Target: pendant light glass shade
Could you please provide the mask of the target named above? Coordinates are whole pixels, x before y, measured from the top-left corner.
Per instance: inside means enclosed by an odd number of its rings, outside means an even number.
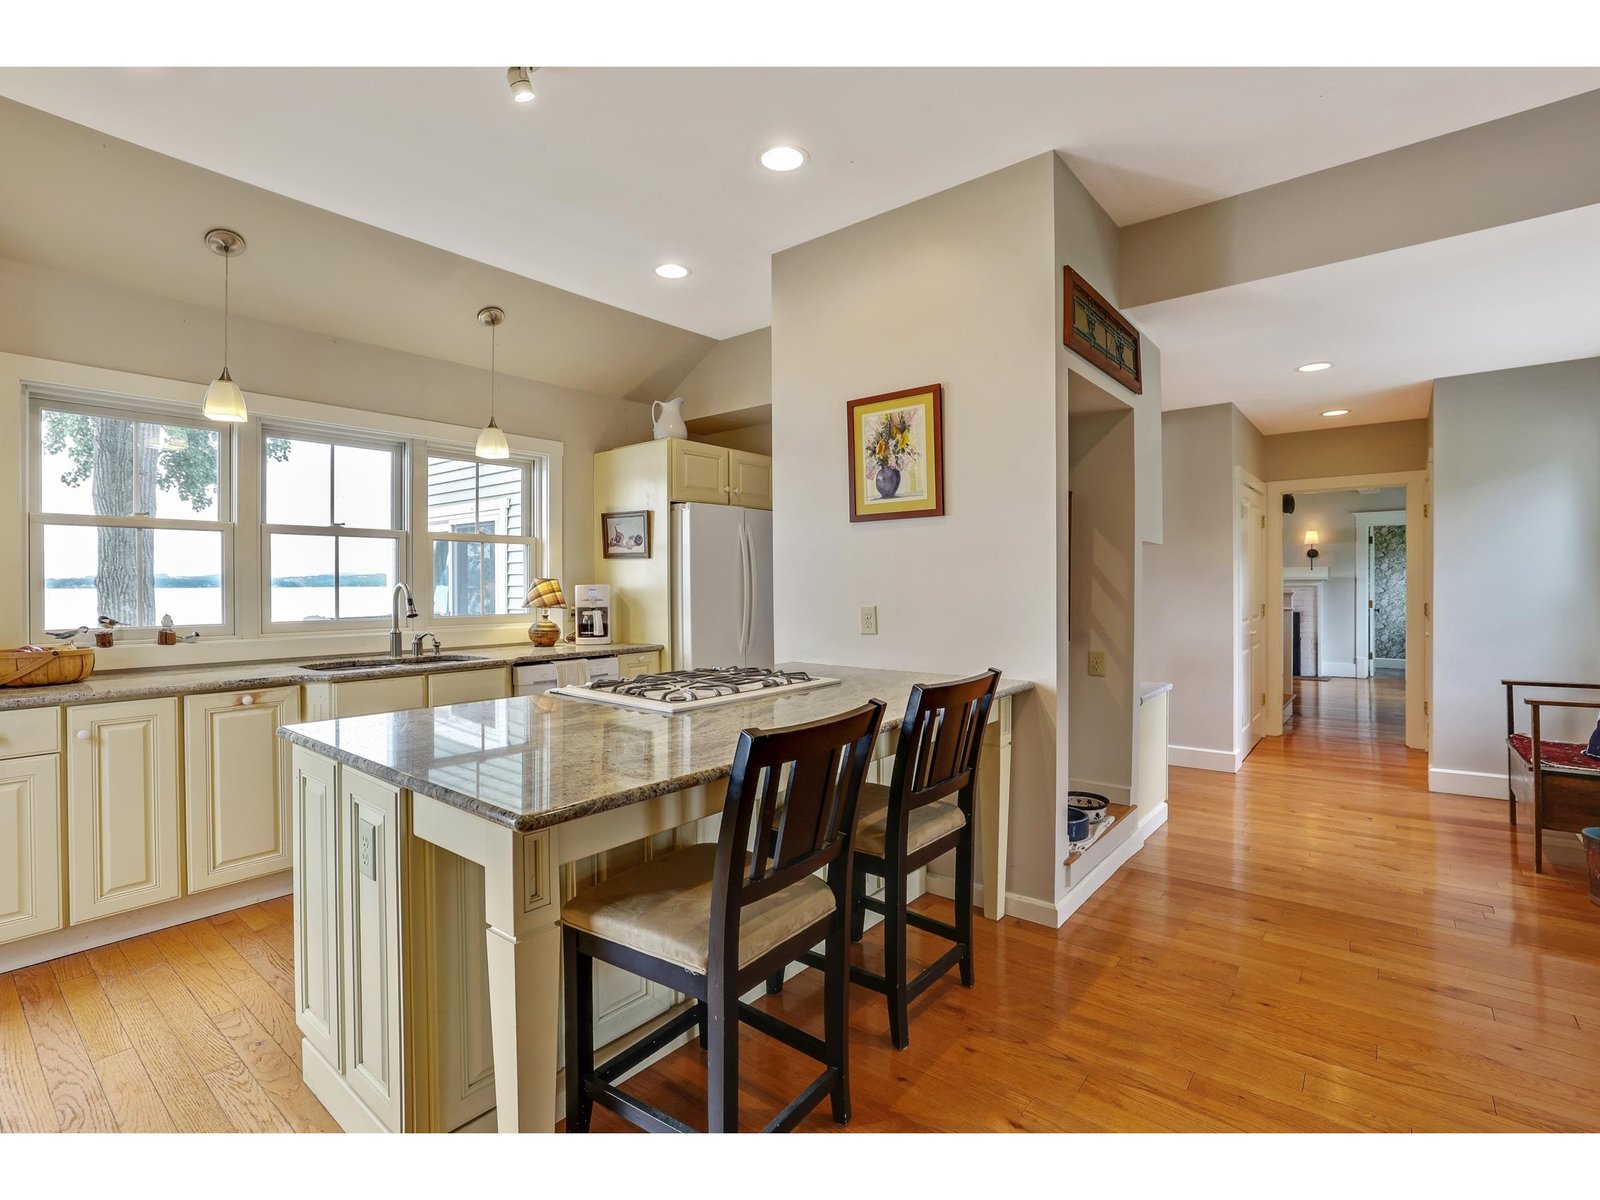
[[[206,391],[203,408],[203,417],[216,422],[241,423],[248,420],[247,408],[241,390],[231,378],[225,366],[220,376],[210,384]]]
[[[490,422],[481,432],[476,443],[475,454],[479,459],[500,460],[509,458],[510,450],[506,437],[492,418]]]
[[[510,450],[506,437],[495,421],[495,336],[497,328],[505,319],[504,311],[495,306],[487,306],[479,311],[477,318],[480,324],[488,326],[491,332],[490,414],[488,424],[481,432],[476,443],[475,453],[478,458],[489,460],[503,460],[510,457]]]

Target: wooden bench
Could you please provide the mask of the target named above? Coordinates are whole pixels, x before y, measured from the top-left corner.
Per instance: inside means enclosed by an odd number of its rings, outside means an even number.
[[[1600,692],[1600,684],[1515,680],[1502,680],[1506,693],[1509,820],[1515,826],[1518,802],[1533,805],[1535,870],[1542,874],[1542,831],[1575,832],[1600,824],[1600,761],[1584,755],[1584,744],[1543,740],[1541,733],[1541,710],[1550,708],[1600,710],[1600,699],[1523,699],[1530,711],[1530,734],[1518,734],[1515,727],[1515,688],[1530,688]]]

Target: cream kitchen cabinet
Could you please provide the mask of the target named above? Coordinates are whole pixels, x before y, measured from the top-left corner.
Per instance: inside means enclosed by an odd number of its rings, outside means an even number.
[[[730,503],[731,488],[729,450],[720,447],[705,445],[681,439],[668,439],[669,497],[672,502]]]
[[[75,924],[179,897],[182,891],[182,857],[178,755],[178,707],[176,697],[66,707],[67,753],[66,807],[69,919]]]
[[[512,695],[511,672],[510,667],[496,667],[434,674],[428,677],[428,707],[432,707],[506,698]]]
[[[294,852],[293,923],[296,1021],[309,1047],[322,1057],[334,1073],[342,1073],[344,1062],[343,1006],[343,954],[339,870],[340,819],[337,770],[330,761],[297,748],[293,752],[292,806],[295,835]]]
[[[290,759],[288,745],[275,736],[278,726],[300,721],[300,693],[296,686],[253,691],[200,695],[185,697],[185,801],[188,892],[196,892],[290,869]]]
[[[771,510],[772,506],[772,459],[768,456],[740,450],[729,450],[729,480],[730,484],[729,503],[738,506]]]
[[[634,653],[618,655],[619,675],[626,680],[642,675],[657,673],[660,669],[660,657],[658,651],[646,651]]]
[[[304,686],[304,721],[314,721],[417,709],[429,707],[429,677],[423,674],[362,680],[315,682]]]
[[[60,929],[63,923],[61,875],[61,807],[59,754],[0,759],[0,944]],[[49,715],[59,721],[59,710],[49,709]]]

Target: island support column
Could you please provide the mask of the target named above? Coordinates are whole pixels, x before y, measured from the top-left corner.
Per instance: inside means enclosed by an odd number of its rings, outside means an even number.
[[[1005,915],[1010,792],[1012,729],[1012,697],[1004,696],[994,702],[984,736],[985,740],[978,781],[977,812],[980,858],[983,876],[983,913],[988,919],[999,920]]]
[[[551,833],[521,833],[419,794],[413,794],[413,835],[484,867],[487,958],[498,1128],[500,1132],[551,1132],[556,1124],[557,1033],[560,1001],[561,938]]]

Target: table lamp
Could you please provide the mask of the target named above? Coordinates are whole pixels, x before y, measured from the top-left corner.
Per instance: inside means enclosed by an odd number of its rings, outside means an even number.
[[[536,645],[542,647],[553,647],[561,636],[561,629],[548,618],[548,609],[566,607],[567,603],[558,580],[550,578],[542,578],[534,581],[527,594],[526,605],[530,610],[537,609],[540,613],[540,620],[529,627],[529,639]]]
[[[1319,531],[1309,530],[1304,533],[1304,545],[1308,547],[1306,552],[1308,560],[1308,569],[1315,570],[1315,561],[1319,554],[1317,549],[1320,539]]]

